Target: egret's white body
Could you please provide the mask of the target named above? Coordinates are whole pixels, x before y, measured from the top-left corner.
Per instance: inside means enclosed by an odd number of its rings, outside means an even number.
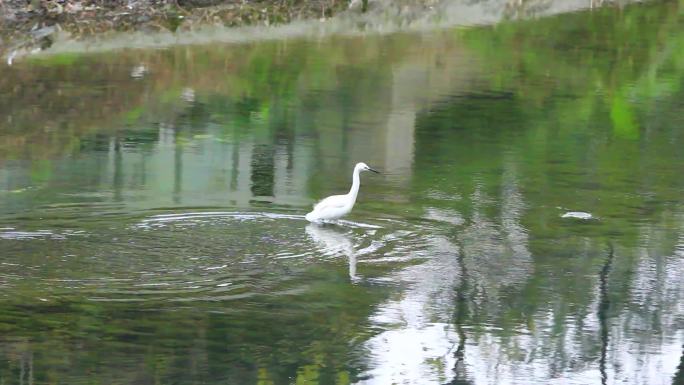
[[[362,162],[356,164],[353,173],[353,181],[349,193],[342,195],[333,195],[322,200],[315,205],[312,211],[308,213],[305,217],[309,222],[319,222],[332,221],[338,219],[351,212],[357,198],[360,185],[360,172],[365,171],[371,171],[379,173]]]

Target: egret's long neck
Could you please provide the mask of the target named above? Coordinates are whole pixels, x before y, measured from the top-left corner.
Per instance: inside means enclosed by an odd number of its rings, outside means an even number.
[[[350,190],[348,194],[351,198],[352,205],[355,201],[357,197],[360,185],[360,170],[359,168],[355,168],[353,174],[353,182]]]

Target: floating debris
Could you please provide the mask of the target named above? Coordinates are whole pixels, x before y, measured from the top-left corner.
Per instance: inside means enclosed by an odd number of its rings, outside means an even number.
[[[195,92],[193,88],[187,87],[185,88],[184,88],[181,94],[181,99],[189,103],[193,103],[195,100]]]
[[[131,72],[130,76],[135,79],[139,79],[143,78],[148,71],[148,68],[143,64],[142,64],[135,66],[131,71]]]
[[[563,218],[571,218],[585,220],[595,219],[593,215],[587,212],[571,211],[572,212],[567,212],[560,217]]]

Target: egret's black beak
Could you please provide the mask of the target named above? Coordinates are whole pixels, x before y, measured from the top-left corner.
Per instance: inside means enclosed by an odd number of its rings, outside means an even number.
[[[380,172],[376,170],[369,167],[368,166],[368,171],[371,171],[375,173],[380,174]]]

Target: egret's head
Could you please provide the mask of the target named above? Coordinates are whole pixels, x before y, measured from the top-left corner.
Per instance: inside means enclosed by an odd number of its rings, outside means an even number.
[[[374,169],[373,169],[366,164],[362,162],[358,163],[357,162],[356,168],[361,170],[362,171],[369,171],[380,174],[378,173],[380,172]]]

